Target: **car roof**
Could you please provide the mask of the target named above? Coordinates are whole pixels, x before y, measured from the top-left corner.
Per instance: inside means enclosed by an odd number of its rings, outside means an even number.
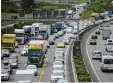
[[[109,55],[106,55],[101,57],[104,59],[113,59],[113,56]]]
[[[96,52],[102,52],[100,51],[93,51]]]

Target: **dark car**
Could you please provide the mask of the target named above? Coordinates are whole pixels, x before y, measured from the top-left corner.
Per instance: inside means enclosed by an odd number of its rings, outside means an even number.
[[[96,31],[95,34],[99,34],[97,35],[101,34],[100,31]]]
[[[92,39],[97,39],[97,35],[92,35]]]
[[[96,40],[90,40],[90,45],[97,45],[97,44]]]

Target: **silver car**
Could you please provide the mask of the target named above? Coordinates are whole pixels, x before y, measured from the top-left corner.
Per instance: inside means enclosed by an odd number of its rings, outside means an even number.
[[[7,49],[2,49],[1,53],[3,56],[4,57],[9,57],[10,55],[10,51]]]
[[[18,64],[16,60],[14,59],[12,59],[8,62],[10,63],[12,68],[18,68]]]
[[[8,81],[10,79],[10,75],[7,69],[1,69],[1,81]]]

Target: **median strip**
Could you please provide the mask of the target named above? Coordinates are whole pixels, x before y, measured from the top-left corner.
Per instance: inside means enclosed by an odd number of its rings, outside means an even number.
[[[91,77],[84,63],[83,56],[82,58],[81,53],[80,48],[81,50],[80,45],[80,41],[75,41],[73,49],[73,56],[74,54],[73,58],[74,56],[74,62],[77,76],[78,81],[81,82],[92,82]]]

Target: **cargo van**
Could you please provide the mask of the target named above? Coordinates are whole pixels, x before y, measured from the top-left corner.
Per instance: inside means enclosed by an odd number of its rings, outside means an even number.
[[[106,55],[102,56],[102,60],[101,63],[100,68],[102,71],[103,73],[106,69],[106,71],[111,70],[113,70],[113,56],[109,54],[110,55]]]
[[[110,38],[111,33],[110,29],[103,29],[102,38],[104,40],[106,40]]]

